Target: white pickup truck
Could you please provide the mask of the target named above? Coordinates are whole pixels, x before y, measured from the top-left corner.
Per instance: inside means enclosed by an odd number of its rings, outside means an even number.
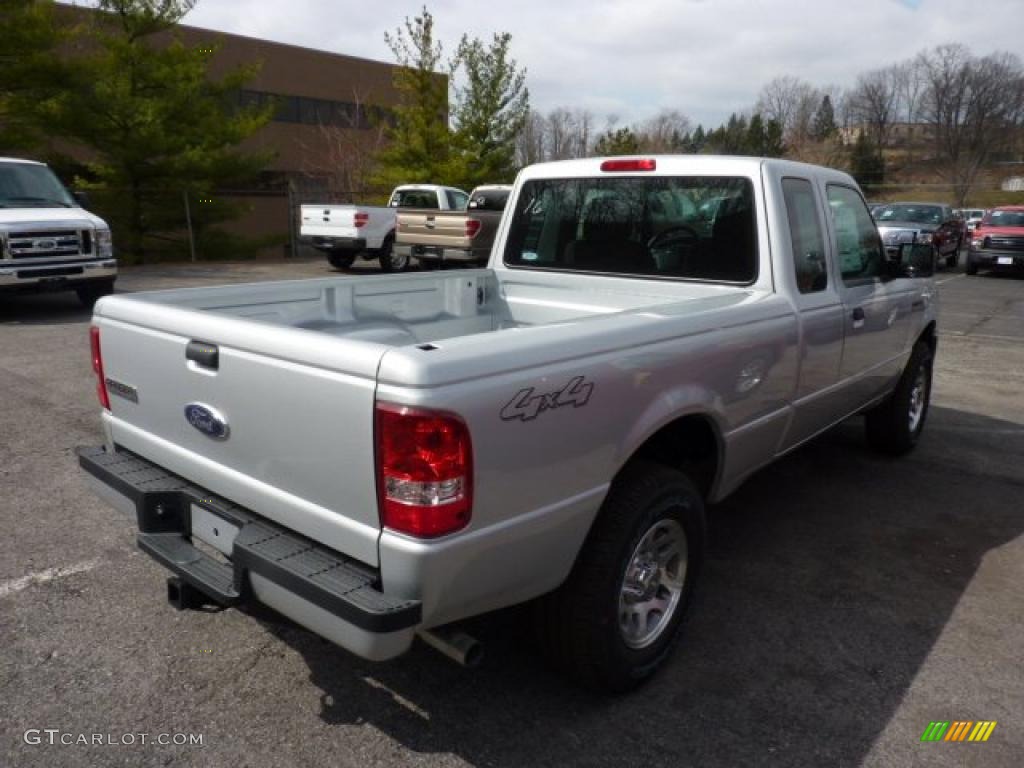
[[[387,207],[354,205],[301,205],[300,236],[309,240],[313,247],[324,252],[329,263],[337,269],[349,269],[358,256],[369,259],[378,258],[383,272],[402,272],[408,267],[410,260],[407,252],[396,252],[394,248],[397,212],[399,208],[410,208],[440,210],[464,210],[468,201],[468,194],[456,188],[423,184],[410,184],[397,187],[392,193]]]
[[[74,290],[82,303],[90,308],[99,297],[112,293],[117,274],[117,263],[114,257],[110,229],[102,219],[84,210],[46,165],[34,161],[0,157],[0,294]]]
[[[751,158],[669,156],[581,160],[528,167],[516,180],[487,269],[409,275],[342,277],[113,296],[98,302],[91,331],[105,444],[78,450],[81,465],[101,496],[136,520],[139,546],[172,572],[169,591],[173,604],[262,602],[358,655],[381,661],[406,651],[417,635],[463,661],[473,660],[477,646],[457,631],[460,619],[531,600],[547,653],[578,680],[601,689],[625,690],[647,679],[670,653],[703,559],[706,504],[719,501],[756,470],[852,415],[864,414],[868,444],[893,455],[912,449],[925,427],[937,339],[933,249],[908,242],[887,253],[855,182],[845,173],[799,163]]]

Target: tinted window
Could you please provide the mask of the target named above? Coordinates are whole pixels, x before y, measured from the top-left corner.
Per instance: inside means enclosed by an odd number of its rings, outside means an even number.
[[[995,227],[1024,227],[1024,211],[1002,210],[993,210],[987,219],[987,225]]]
[[[461,192],[453,190],[446,190],[449,210],[465,210],[469,199],[469,196]]]
[[[818,213],[818,208],[811,183],[803,179],[788,178],[781,181],[787,212],[794,262],[797,286],[801,293],[811,293],[825,290],[828,283],[824,237]]]
[[[437,194],[432,190],[411,190],[400,190],[395,192],[389,203],[391,207],[431,209],[439,209]]]
[[[849,285],[881,276],[884,262],[882,244],[875,225],[862,198],[854,189],[836,185],[828,185],[828,198],[836,234],[836,247],[843,281]]]
[[[941,206],[912,204],[894,204],[884,206],[874,212],[875,218],[879,223],[892,222],[898,222],[941,225],[947,218]]]
[[[500,211],[504,209],[510,194],[509,190],[488,189],[486,190],[475,190],[471,194],[467,208],[475,210],[485,210]]]
[[[24,163],[1,163],[0,168],[0,207],[73,207],[75,203],[63,186],[47,166]]]
[[[672,177],[552,179],[526,181],[518,197],[504,259],[511,266],[749,283],[757,277],[757,237],[753,187],[749,179],[733,177]]]

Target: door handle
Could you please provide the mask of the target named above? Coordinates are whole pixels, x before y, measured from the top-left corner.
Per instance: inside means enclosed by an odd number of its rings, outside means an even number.
[[[853,309],[851,316],[853,321],[853,328],[856,329],[863,327],[865,320],[865,313],[862,307],[857,307]]]

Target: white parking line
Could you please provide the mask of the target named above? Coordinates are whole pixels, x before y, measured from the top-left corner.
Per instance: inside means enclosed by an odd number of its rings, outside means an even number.
[[[956,275],[939,280],[936,281],[936,285],[941,285],[950,281],[953,280],[965,277],[966,276],[965,272],[960,274]]]
[[[32,572],[20,578],[0,582],[0,599],[22,590],[33,584],[42,584],[59,578],[89,571],[99,566],[102,560],[94,559],[68,566],[51,568],[36,572]]]

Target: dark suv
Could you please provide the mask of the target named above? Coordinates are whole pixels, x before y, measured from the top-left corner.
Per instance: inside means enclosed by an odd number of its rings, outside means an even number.
[[[875,209],[872,213],[887,251],[895,253],[901,243],[925,243],[933,246],[937,259],[945,261],[946,266],[955,267],[958,262],[959,251],[965,239],[964,221],[956,215],[950,206],[939,203],[898,202],[886,204]]]

